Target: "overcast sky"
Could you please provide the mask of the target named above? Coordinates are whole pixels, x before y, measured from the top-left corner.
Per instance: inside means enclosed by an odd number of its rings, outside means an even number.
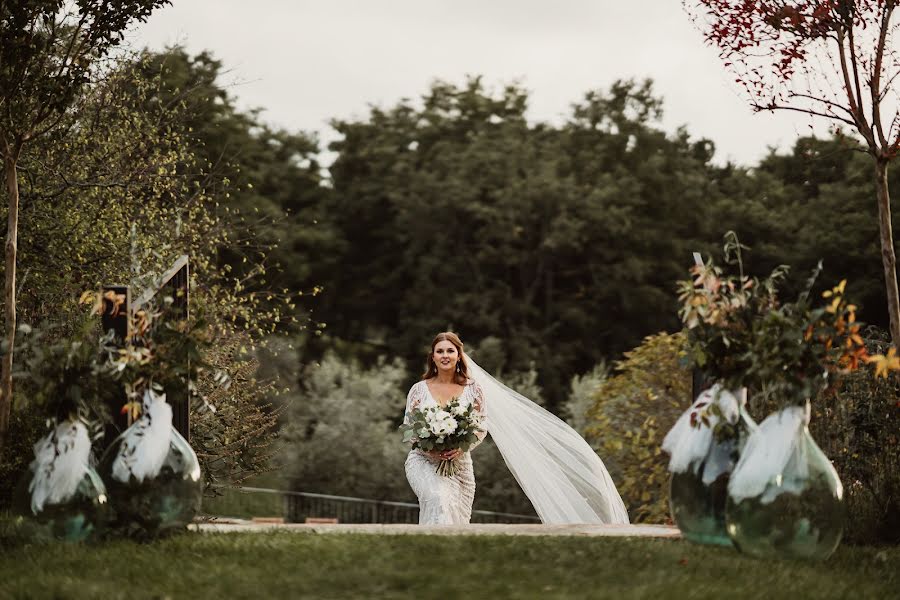
[[[684,124],[693,136],[711,138],[717,146],[717,162],[755,163],[771,145],[785,148],[810,131],[810,119],[790,114],[753,114],[712,49],[706,46],[676,0],[176,0],[173,5],[159,10],[129,36],[133,44],[159,49],[180,42],[192,53],[210,49],[229,69],[226,79],[241,108],[260,107],[267,122],[291,129],[317,132],[323,140],[333,139],[328,127],[329,118],[364,117],[370,104],[390,106],[402,98],[419,98],[435,78],[461,84],[467,75],[482,74],[487,85],[497,87],[518,80],[530,91],[530,119],[558,122],[589,89],[603,89],[619,78],[652,78],[664,102],[663,128],[670,131]]]

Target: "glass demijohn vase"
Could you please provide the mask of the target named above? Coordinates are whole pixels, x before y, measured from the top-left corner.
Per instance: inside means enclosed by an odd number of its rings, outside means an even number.
[[[845,514],[842,484],[832,464],[812,438],[808,428],[810,407],[808,401],[804,407],[794,406],[775,413],[762,422],[758,433],[751,437],[731,482],[726,510],[727,529],[735,545],[740,551],[757,557],[824,560],[834,552],[842,537]]]
[[[728,481],[750,432],[757,427],[746,411],[746,390],[737,393],[716,395],[713,390],[700,396],[692,408],[703,407],[704,402],[717,402],[723,410],[728,426],[717,436],[712,430],[713,424],[693,428],[687,434],[708,440],[699,444],[707,450],[701,459],[691,461],[684,468],[673,471],[670,478],[669,504],[672,517],[685,539],[696,543],[732,547],[732,542],[726,531],[725,514]]]
[[[129,428],[116,438],[103,455],[98,469],[109,490],[113,515],[112,527],[140,537],[154,537],[185,528],[199,511],[202,494],[202,482],[199,462],[195,453],[188,443],[171,424],[172,409],[165,401],[165,396],[148,391],[144,397],[142,415]]]
[[[14,490],[12,512],[19,517],[26,535],[36,540],[54,539],[76,542],[85,541],[102,529],[108,517],[107,493],[101,477],[89,466],[90,441],[86,427],[80,420],[70,419],[58,424],[52,432],[35,444],[35,458]]]

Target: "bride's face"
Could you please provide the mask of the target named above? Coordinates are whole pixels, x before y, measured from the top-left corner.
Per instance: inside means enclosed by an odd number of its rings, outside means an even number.
[[[457,363],[459,360],[459,354],[452,342],[444,340],[437,343],[434,348],[432,358],[439,372],[451,372],[455,371]]]

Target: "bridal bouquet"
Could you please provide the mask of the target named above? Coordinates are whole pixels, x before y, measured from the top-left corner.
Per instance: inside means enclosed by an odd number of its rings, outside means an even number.
[[[412,443],[414,448],[427,452],[432,451],[444,452],[458,449],[464,453],[479,441],[477,434],[483,431],[482,418],[471,403],[461,404],[459,397],[453,397],[445,407],[433,406],[410,411],[406,420],[399,428],[403,435],[403,443]],[[454,476],[458,470],[454,460],[445,459],[440,462],[436,469],[437,473],[443,476]]]

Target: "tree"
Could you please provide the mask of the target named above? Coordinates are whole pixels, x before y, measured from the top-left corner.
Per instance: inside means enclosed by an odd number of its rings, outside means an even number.
[[[0,373],[0,453],[2,450],[8,425],[12,394],[12,372],[16,326],[16,269],[19,207],[18,162],[24,146],[53,130],[77,101],[80,89],[98,74],[102,59],[123,40],[125,30],[132,22],[145,20],[153,10],[170,2],[166,0],[78,0],[73,4],[58,0],[32,0],[27,3],[0,1],[0,144],[7,195],[8,225],[5,249],[5,326],[6,346]]]
[[[508,371],[527,371],[533,363],[551,410],[566,397],[570,377],[635,344],[647,333],[677,327],[672,284],[681,274],[692,249],[706,250],[701,240],[714,238],[704,214],[710,202],[710,142],[691,140],[684,129],[670,136],[656,126],[662,107],[649,82],[619,81],[608,90],[591,92],[574,106],[569,121],[561,126],[527,122],[527,92],[514,85],[492,92],[476,77],[460,87],[437,82],[418,104],[406,101],[388,109],[374,108],[367,119],[333,123],[341,138],[330,147],[338,154],[330,169],[335,191],[328,199],[332,225],[345,242],[338,268],[322,274],[321,316],[331,334],[350,341],[368,341],[408,358],[410,368],[419,368],[428,336],[449,326],[458,328],[468,344],[499,338]]]
[[[192,315],[206,314],[216,342],[203,358],[217,369],[204,369],[195,382],[195,389],[218,409],[212,413],[197,397],[192,404],[192,440],[207,477],[230,482],[266,468],[270,432],[276,416],[264,403],[273,382],[255,375],[250,353],[275,327],[289,321],[288,306],[260,291],[259,276],[234,280],[217,262],[220,249],[229,245],[242,225],[218,207],[228,189],[217,174],[207,172],[204,158],[195,155],[191,126],[194,106],[165,102],[159,97],[164,75],[150,66],[153,56],[118,56],[99,82],[82,88],[73,111],[67,112],[56,129],[26,145],[20,158],[21,227],[25,232],[17,252],[22,275],[17,302],[18,321],[35,324],[54,322],[50,342],[72,338],[74,325],[85,309],[77,304],[81,293],[111,282],[127,282],[138,292],[182,253],[191,256]],[[16,458],[28,455],[37,435],[31,421],[43,423],[45,415],[31,403],[34,388],[22,379],[16,379],[14,410],[0,466],[0,510],[27,462]],[[231,387],[221,390],[217,370],[229,372]],[[16,371],[29,363],[17,349]],[[245,265],[250,271],[258,257],[249,256]]]
[[[873,160],[882,259],[892,342],[900,347],[900,310],[888,180],[888,166],[900,149],[900,113],[897,109],[898,95],[894,85],[900,73],[900,54],[892,48],[891,41],[897,24],[892,22],[898,0],[685,0],[685,6],[694,16],[708,44],[717,47],[726,67],[734,73],[755,111],[789,110],[828,120],[837,128],[849,128],[861,137],[864,149]]]

